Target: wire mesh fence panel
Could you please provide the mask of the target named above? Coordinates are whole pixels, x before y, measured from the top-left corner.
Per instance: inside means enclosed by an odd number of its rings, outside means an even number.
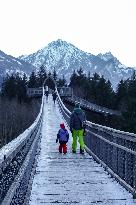
[[[136,197],[136,188],[135,190],[136,184],[136,135],[131,133],[127,133],[103,126],[92,123],[87,121],[86,132],[85,138],[84,136],[86,146],[91,150],[91,153],[94,153],[105,165],[105,166],[110,168],[116,175],[117,180],[119,180],[125,187],[126,188]],[[67,109],[63,103],[60,98],[58,100],[60,108],[67,123],[69,123],[70,115],[71,114]]]

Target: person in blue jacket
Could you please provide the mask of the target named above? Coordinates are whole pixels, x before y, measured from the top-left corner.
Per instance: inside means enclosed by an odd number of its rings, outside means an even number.
[[[65,127],[64,123],[61,123],[60,126],[60,128],[57,135],[56,144],[59,140],[59,152],[62,153],[62,151],[65,155],[67,152],[67,143],[69,139],[69,134]]]

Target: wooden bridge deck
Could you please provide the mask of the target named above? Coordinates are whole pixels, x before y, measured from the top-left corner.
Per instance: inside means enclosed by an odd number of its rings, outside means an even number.
[[[56,103],[55,107],[50,96],[49,101],[45,103],[44,110],[44,116],[42,130],[41,147],[38,159],[35,176],[34,176],[29,204],[32,205],[37,205],[46,204],[50,205],[57,204],[75,204],[88,205],[92,204],[107,205],[132,205],[136,204],[136,201],[132,199],[132,195],[128,192],[122,187],[112,178],[107,173],[100,164],[96,163],[91,156],[86,153],[83,155],[79,154],[79,147],[76,154],[71,153],[71,134],[68,144],[68,152],[66,155],[58,153],[58,145],[55,141],[57,132],[59,128],[59,124],[64,121],[59,111],[57,104]]]

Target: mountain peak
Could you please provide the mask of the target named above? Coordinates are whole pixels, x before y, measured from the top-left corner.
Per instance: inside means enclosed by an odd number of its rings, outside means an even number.
[[[104,54],[105,56],[114,57],[110,51],[108,52],[107,52]]]
[[[58,75],[58,77],[62,77],[64,75],[69,82],[70,77],[73,72],[73,70],[78,70],[81,66],[85,72],[86,76],[89,71],[92,76],[95,72],[101,75],[99,76],[104,75],[105,78],[110,80],[114,87],[115,87],[121,78],[125,79],[131,76],[132,72],[132,69],[123,69],[123,67],[116,57],[113,56],[111,52],[106,52],[105,54],[101,54],[101,53],[96,56],[85,52],[79,49],[70,43],[66,42],[61,39],[57,39],[56,41],[52,41],[52,42],[47,45],[49,46],[42,48],[44,49],[39,50],[35,53],[27,56],[23,56],[19,58],[22,59],[32,64],[38,68],[42,65],[46,66],[47,71],[51,72],[55,68],[56,71]]]
[[[47,45],[50,47],[51,46],[58,46],[59,47],[64,45],[68,45],[68,43],[67,42],[62,40],[63,39],[58,39],[55,41],[53,41]]]
[[[118,59],[114,56],[113,55],[110,51],[108,52],[104,53],[106,54],[99,53],[97,56],[101,58],[101,59],[105,61],[110,61],[108,60],[115,59],[113,60],[117,59],[116,60]]]

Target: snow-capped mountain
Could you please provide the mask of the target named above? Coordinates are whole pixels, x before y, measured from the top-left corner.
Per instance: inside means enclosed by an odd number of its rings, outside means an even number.
[[[29,55],[21,56],[18,58],[32,64],[38,68],[42,65],[44,65],[45,66],[47,71],[51,71],[55,68],[56,72],[60,78],[63,74],[68,81],[70,77],[73,72],[73,70],[78,70],[81,66],[82,68],[86,74],[90,71],[91,76],[95,72],[101,75],[99,76],[104,75],[105,78],[110,80],[114,88],[117,86],[118,82],[122,79],[126,79],[131,76],[134,70],[134,68],[130,68],[126,67],[120,63],[118,59],[111,54],[110,52],[103,54],[93,55],[83,51],[79,49],[73,45],[59,39],[56,41],[54,41],[48,44],[48,46],[34,53]]]
[[[32,71],[36,69],[33,65],[29,64],[29,63],[22,60],[6,54],[4,52],[0,51],[0,84],[1,84],[3,79],[6,75],[8,72],[8,74],[17,73],[17,72],[21,74],[25,73],[29,75]]]

